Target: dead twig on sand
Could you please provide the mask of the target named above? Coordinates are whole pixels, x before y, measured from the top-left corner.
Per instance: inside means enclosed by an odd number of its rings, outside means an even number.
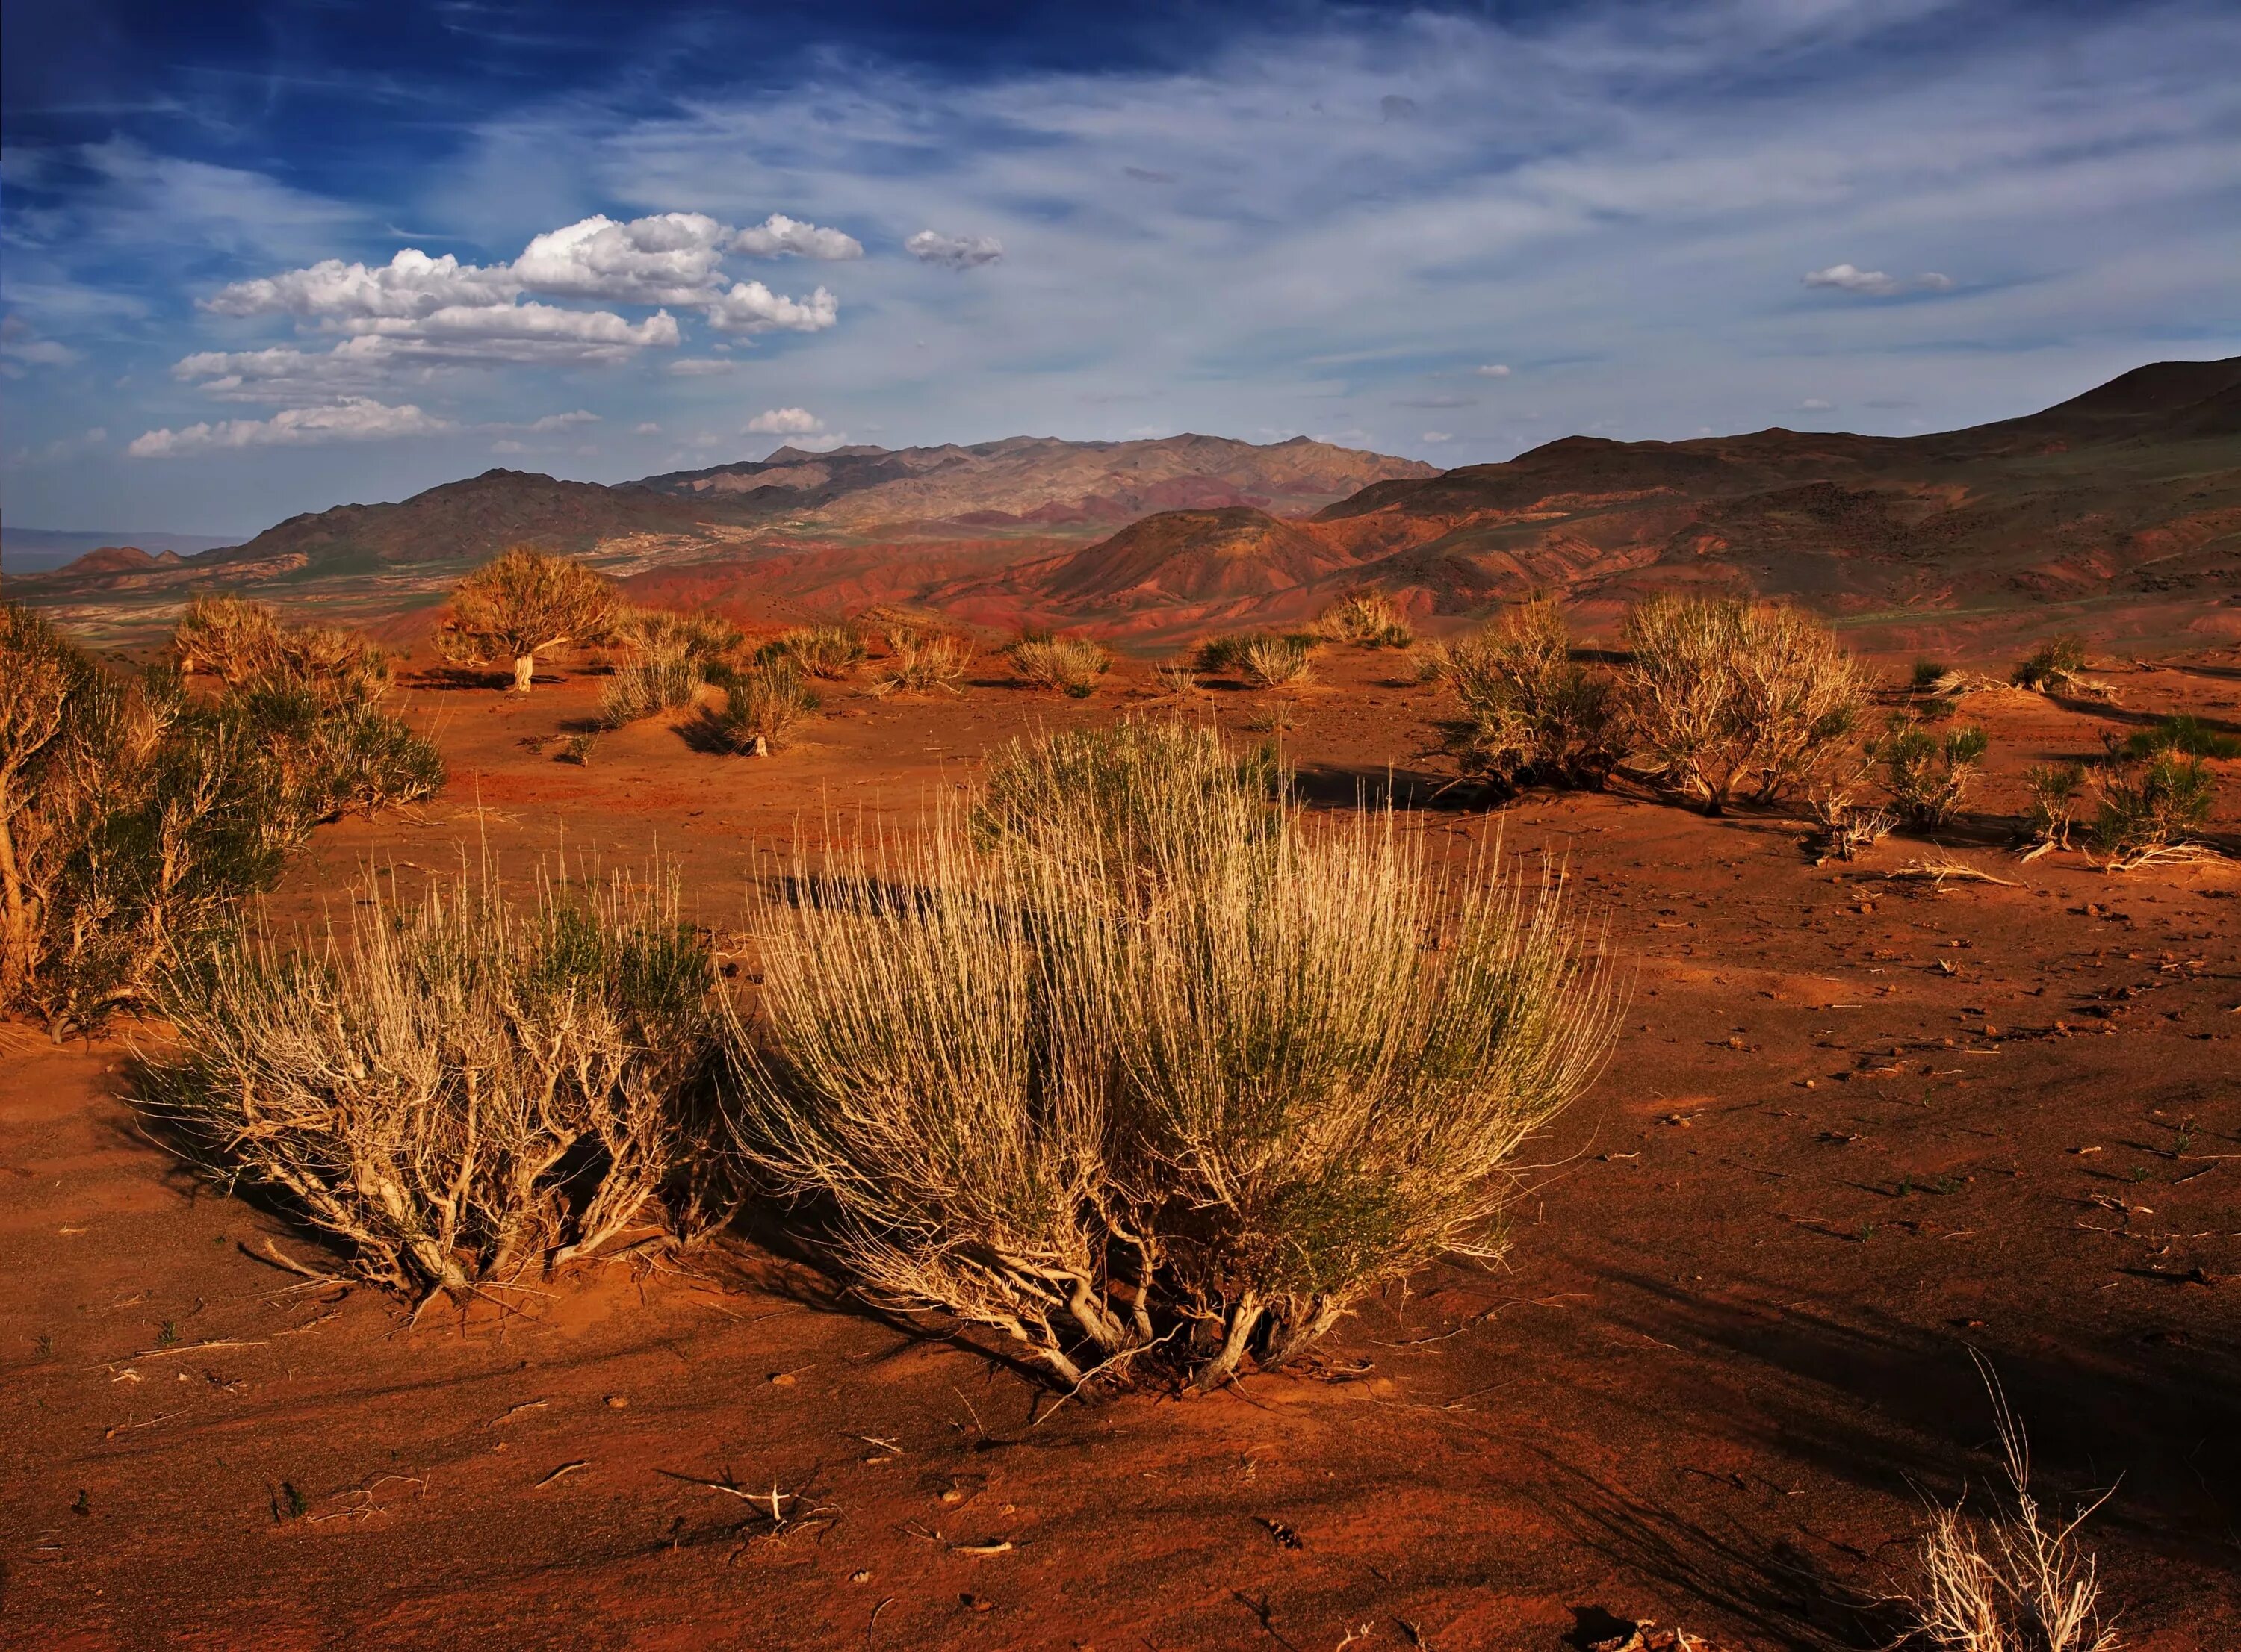
[[[1996,876],[1964,861],[1950,858],[1934,859],[1916,859],[1904,866],[1883,874],[1889,880],[1924,880],[1941,886],[1948,881],[1982,882],[2006,887],[2024,887],[2017,882]]]

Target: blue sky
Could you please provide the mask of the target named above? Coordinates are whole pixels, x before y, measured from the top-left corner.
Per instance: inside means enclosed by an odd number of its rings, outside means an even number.
[[[604,481],[803,445],[1210,432],[1267,441],[1301,433],[1455,465],[1499,458],[1575,430],[1642,439],[1782,425],[1907,433],[2029,411],[2145,360],[2241,350],[2241,11],[2229,3],[1992,4],[1834,0],[1443,7],[766,4],[151,4],[15,0],[6,8],[0,186],[0,452],[10,525],[249,533],[292,512],[405,494],[498,464]]]

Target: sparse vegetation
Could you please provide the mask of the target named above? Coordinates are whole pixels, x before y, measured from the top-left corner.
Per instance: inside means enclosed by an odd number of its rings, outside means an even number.
[[[1559,605],[1542,598],[1513,607],[1498,621],[1447,651],[1443,673],[1462,702],[1465,719],[1450,741],[1463,772],[1508,787],[1527,783],[1597,787],[1624,754],[1615,718],[1609,674],[1572,661],[1570,636]]]
[[[1408,647],[1414,634],[1388,596],[1380,592],[1367,589],[1348,592],[1322,612],[1315,623],[1318,632],[1335,642],[1374,649]]]
[[[659,1212],[696,1130],[690,1094],[711,1047],[712,969],[706,946],[681,917],[674,881],[542,882],[528,906],[512,906],[489,868],[431,886],[417,904],[402,903],[375,878],[363,886],[349,938],[289,952],[254,926],[165,982],[160,1007],[178,1030],[178,1050],[142,1068],[138,1106],[211,1175],[265,1187],[303,1220],[347,1245],[354,1274],[402,1292],[463,1291],[508,1282],[524,1269],[586,1254]]]
[[[353,807],[366,812],[414,800],[441,786],[445,768],[432,745],[378,707],[378,652],[346,639],[252,621],[265,676],[242,664],[238,681],[212,695],[194,694],[168,665],[130,677],[104,670],[28,610],[7,606],[0,617],[0,895],[6,923],[0,1005],[38,1014],[55,1035],[94,1030],[116,1009],[144,1000],[155,973],[191,954],[241,895],[265,887],[317,823]]]
[[[468,576],[453,592],[451,608],[434,636],[439,652],[454,664],[478,666],[504,662],[512,667],[514,692],[529,693],[538,657],[567,646],[595,645],[610,638],[619,616],[610,583],[587,566],[525,546],[517,546]]]
[[[1100,679],[1109,670],[1113,660],[1107,650],[1088,639],[1027,632],[1005,650],[1015,670],[1029,683],[1083,699],[1093,693]]]
[[[866,659],[867,651],[860,630],[852,624],[834,620],[787,631],[777,639],[777,645],[808,677],[840,680]]]
[[[1944,663],[1932,660],[1917,660],[1912,667],[1910,682],[1910,691],[1917,695],[1937,693],[1944,689],[1954,674],[1951,667]]]
[[[960,684],[976,652],[971,640],[956,633],[928,632],[900,622],[888,626],[884,634],[892,655],[871,686],[872,693],[962,692]]]
[[[2037,853],[2071,848],[2070,836],[2086,778],[2085,767],[2077,762],[2029,766],[2023,776],[2030,800],[2028,819],[2031,840]]]
[[[2217,781],[2202,760],[2167,750],[2142,763],[2115,759],[2099,767],[2094,777],[2099,807],[2092,831],[2093,841],[2113,869],[2126,870],[2178,854],[2199,853],[2194,838],[2206,825],[2216,802]]]
[[[2127,738],[2122,748],[2124,755],[2134,760],[2146,760],[2160,753],[2170,752],[2191,757],[2224,759],[2241,757],[2241,737],[2223,733],[2191,714],[2182,713],[2163,719],[2151,727],[2137,730]]]
[[[2064,633],[2044,642],[2013,668],[2010,679],[2016,686],[2050,694],[2066,690],[2078,682],[2086,668],[2088,655],[2084,639],[2073,633]]]
[[[1932,829],[1947,826],[1958,817],[1990,742],[1983,729],[1970,725],[1933,734],[1909,716],[1894,716],[1883,735],[1869,744],[1870,755],[1882,768],[1884,785],[1903,816],[1917,826]]]
[[[1249,686],[1258,688],[1274,688],[1305,683],[1311,678],[1314,639],[1295,635],[1271,633],[1253,638],[1244,644],[1240,660],[1243,679]]]
[[[1631,609],[1622,629],[1633,657],[1618,679],[1635,750],[1672,789],[1702,801],[1708,813],[1718,813],[1738,791],[1765,803],[1794,793],[1840,750],[1868,704],[1871,685],[1859,665],[1822,623],[1795,608],[1689,595],[1660,595]]]
[[[1246,649],[1254,639],[1248,633],[1218,633],[1201,640],[1194,657],[1194,666],[1198,672],[1207,675],[1234,674],[1241,670]]]
[[[1314,1342],[1366,1291],[1441,1254],[1497,1255],[1515,1149],[1592,1075],[1609,1035],[1613,992],[1552,884],[1508,880],[1488,861],[1435,880],[1420,833],[1377,814],[1318,833],[1200,730],[1013,752],[1005,796],[993,786],[976,835],[956,812],[938,813],[917,843],[857,843],[792,880],[815,898],[766,901],[752,919],[766,970],[761,1022],[738,1033],[742,1145],[772,1184],[829,1210],[821,1241],[869,1291],[900,1306],[940,1308],[999,1331],[1070,1385],[1158,1361],[1216,1384],[1250,1358],[1274,1365]],[[1118,780],[1155,766],[1167,742],[1194,742],[1189,781],[1134,798]]]
[[[2113,1622],[2103,1620],[2096,1562],[2077,1541],[2079,1528],[2098,1506],[2099,1499],[2064,1520],[2043,1509],[2032,1490],[2028,1441],[1996,1381],[1980,1360],[1995,1407],[2006,1492],[1993,1498],[1988,1513],[1972,1519],[1963,1506],[1933,1506],[1917,1553],[1919,1582],[1910,1601],[1916,1636],[1939,1652],[2113,1652],[2119,1643]]]
[[[724,706],[712,718],[719,740],[727,749],[741,754],[764,755],[784,746],[799,722],[820,708],[819,697],[811,690],[790,658],[782,656],[767,660],[753,672],[736,677],[726,686]]]

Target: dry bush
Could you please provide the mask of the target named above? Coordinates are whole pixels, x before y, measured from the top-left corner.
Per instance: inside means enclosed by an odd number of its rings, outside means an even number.
[[[2073,686],[2082,679],[2088,660],[2086,640],[2075,633],[2064,633],[2044,643],[2014,667],[2010,679],[2015,686],[2044,693],[2057,692]]]
[[[466,577],[453,591],[450,610],[434,636],[439,652],[455,664],[477,666],[503,662],[512,665],[514,692],[529,692],[538,656],[572,645],[591,645],[608,639],[619,615],[610,582],[587,566],[525,546],[516,546]]]
[[[883,633],[892,655],[869,688],[875,694],[943,692],[953,694],[962,692],[960,684],[976,652],[971,640],[956,633],[927,632],[900,623],[888,625]]]
[[[777,645],[808,676],[828,679],[840,679],[866,658],[866,649],[860,628],[846,622],[828,622],[793,629],[777,638]]]
[[[609,639],[634,656],[649,659],[688,661],[705,672],[734,658],[745,647],[745,637],[738,626],[720,616],[707,612],[639,608],[621,609],[609,629]]]
[[[2112,1652],[2120,1644],[2113,1622],[2102,1620],[2096,1564],[2077,1542],[2077,1531],[2102,1500],[2084,1507],[2065,1521],[2041,1508],[2033,1493],[2027,1439],[1996,1380],[1979,1360],[1996,1410],[2007,1491],[1984,1515],[1972,1519],[1963,1505],[1933,1508],[1917,1553],[1920,1583],[1906,1602],[1915,1621],[1913,1635],[1941,1652]]]
[[[1908,716],[1892,717],[1884,734],[1868,744],[1869,756],[1883,769],[1883,784],[1904,817],[1918,826],[1937,829],[1957,819],[1990,745],[1983,729],[1970,725],[1935,734]]]
[[[1449,743],[1465,772],[1507,786],[1529,783],[1599,787],[1624,753],[1614,712],[1611,679],[1607,672],[1572,662],[1569,631],[1557,603],[1540,598],[1514,607],[1498,622],[1446,650],[1441,672],[1461,699],[1465,719]]]
[[[1315,639],[1309,637],[1285,634],[1268,634],[1253,638],[1244,645],[1241,658],[1241,673],[1248,686],[1257,688],[1273,688],[1304,683],[1312,678],[1312,654]]]
[[[1837,754],[1867,706],[1873,686],[1857,662],[1819,621],[1793,607],[1665,593],[1647,599],[1629,612],[1622,631],[1633,657],[1620,676],[1620,689],[1635,747],[1676,790],[1702,801],[1708,813],[1718,813],[1739,790],[1764,803],[1796,792]]]
[[[637,720],[693,706],[705,678],[703,669],[688,657],[641,657],[625,659],[617,666],[602,688],[599,719],[607,729],[619,728]]]
[[[994,1327],[1066,1383],[1154,1360],[1216,1384],[1249,1359],[1275,1365],[1323,1334],[1363,1294],[1442,1254],[1496,1256],[1518,1146],[1587,1083],[1609,1046],[1615,993],[1553,884],[1508,879],[1490,859],[1435,874],[1422,833],[1378,813],[1316,833],[1208,732],[1140,726],[1105,744],[1056,742],[1010,753],[974,819],[942,807],[914,841],[844,844],[751,916],[766,980],[759,1023],[735,1030],[741,1144],[773,1187],[822,1203],[822,1243],[878,1297]],[[1187,752],[1188,780],[1167,779],[1163,757]]]
[[[726,685],[724,706],[711,718],[718,742],[733,752],[763,755],[785,745],[799,720],[819,710],[820,702],[788,658],[781,657],[767,660],[754,672],[736,677]]]
[[[94,1031],[115,1010],[143,1000],[154,974],[193,952],[241,895],[267,886],[317,823],[354,807],[367,812],[417,799],[442,785],[445,766],[433,745],[367,699],[363,652],[340,651],[345,671],[251,677],[212,696],[191,695],[168,667],[127,678],[103,671],[40,618],[10,605],[0,621],[0,907],[4,907],[4,963],[0,963],[0,1007],[30,1009],[55,1033]]]
[[[2167,749],[2145,762],[2127,761],[2116,753],[2093,776],[2099,806],[2091,835],[2111,869],[2125,870],[2182,855],[2204,853],[2193,839],[2208,823],[2216,802],[2217,780],[2202,761]]]
[[[331,705],[377,703],[388,693],[392,673],[386,652],[358,633],[339,626],[288,626],[271,608],[232,596],[193,599],[176,626],[165,653],[182,676],[214,675],[229,688],[266,686],[302,688]]]
[[[1155,679],[1168,695],[1178,699],[1186,699],[1196,695],[1201,690],[1197,674],[1190,665],[1178,663],[1157,665],[1154,669]]]
[[[1382,592],[1367,589],[1348,592],[1323,611],[1315,622],[1318,632],[1334,641],[1369,648],[1407,648],[1413,640],[1413,633],[1391,599]]]
[[[2180,713],[2164,718],[2150,727],[2137,730],[2125,739],[2120,750],[2125,758],[2144,761],[2166,752],[2198,758],[2229,759],[2241,757],[2241,738],[2224,732],[2191,713]]]
[[[298,1217],[349,1246],[353,1273],[402,1292],[463,1291],[590,1252],[654,1214],[699,1138],[692,1094],[712,1047],[713,978],[706,946],[681,918],[675,880],[542,881],[528,906],[511,906],[487,867],[431,885],[417,905],[401,902],[372,877],[358,891],[349,936],[287,952],[255,928],[167,981],[161,1005],[179,1035],[176,1052],[142,1064],[137,1104],[197,1161],[229,1184],[244,1180],[281,1198]]]
[[[172,659],[182,675],[212,674],[231,686],[266,674],[278,651],[279,624],[271,608],[231,595],[194,597],[175,627],[170,647]]]
[[[2070,836],[2086,778],[2084,766],[2076,762],[2027,767],[2023,777],[2030,799],[2029,822],[2032,842],[2039,853],[2071,847]]]
[[[1087,639],[1030,632],[1023,634],[1004,651],[1020,676],[1033,685],[1065,692],[1072,698],[1085,699],[1093,694],[1099,680],[1110,668],[1113,659],[1107,649]]]
[[[746,640],[737,626],[716,615],[646,609],[624,610],[610,628],[610,640],[621,653],[601,694],[600,720],[606,728],[619,728],[634,721],[692,706],[704,682],[726,680]]]
[[[1242,671],[1246,650],[1255,639],[1252,633],[1218,633],[1201,639],[1194,652],[1193,664],[1197,672],[1208,675],[1232,675]]]

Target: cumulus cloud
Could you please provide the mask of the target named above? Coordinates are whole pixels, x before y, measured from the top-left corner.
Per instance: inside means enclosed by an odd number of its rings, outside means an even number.
[[[1830,411],[1833,409],[1834,404],[1827,399],[1817,398],[1807,398],[1799,404],[1801,411]]]
[[[639,424],[633,428],[632,434],[638,436],[659,435],[662,427],[657,422],[646,421]]]
[[[149,431],[130,443],[126,451],[133,458],[178,457],[211,451],[267,446],[311,445],[338,442],[385,439],[442,433],[456,428],[451,422],[425,412],[416,405],[387,405],[366,398],[353,398],[327,407],[285,409],[266,420],[234,420]]]
[[[961,271],[1000,261],[1004,251],[1001,243],[993,237],[947,235],[927,228],[907,237],[905,249],[921,262]]]
[[[834,326],[838,318],[837,299],[829,290],[819,285],[805,302],[776,293],[760,282],[735,283],[728,292],[707,304],[706,312],[709,324],[722,331],[749,333],[776,330],[812,332]]]
[[[523,288],[509,269],[462,264],[454,255],[433,258],[416,249],[404,249],[381,267],[331,258],[274,276],[231,283],[203,302],[204,309],[231,318],[283,313],[322,323],[367,318],[415,318],[450,306],[509,304]]]
[[[825,428],[822,420],[806,410],[795,405],[768,410],[753,417],[745,427],[746,433],[794,435],[820,433]]]
[[[686,305],[705,302],[719,271],[725,227],[706,214],[672,212],[619,223],[600,214],[536,237],[510,269],[525,290],[552,295],[632,303]]]
[[[579,409],[571,411],[545,416],[529,424],[525,428],[532,432],[552,431],[600,421],[600,416],[587,410]]]
[[[718,358],[681,358],[669,363],[667,370],[670,374],[679,377],[712,376],[730,373],[739,365],[734,360]]]
[[[759,257],[793,256],[820,261],[842,261],[861,258],[864,251],[860,243],[843,231],[797,220],[774,212],[762,224],[742,229],[728,243],[733,251]]]
[[[1925,271],[1908,282],[1881,271],[1862,270],[1848,262],[1807,272],[1802,279],[1807,287],[1832,289],[1866,296],[1890,297],[1910,291],[1951,291],[1957,284],[1951,277],[1937,271]]]
[[[1512,375],[1513,369],[1508,365],[1502,364],[1488,364],[1477,366],[1473,371],[1478,376],[1494,378],[1505,378]]]

